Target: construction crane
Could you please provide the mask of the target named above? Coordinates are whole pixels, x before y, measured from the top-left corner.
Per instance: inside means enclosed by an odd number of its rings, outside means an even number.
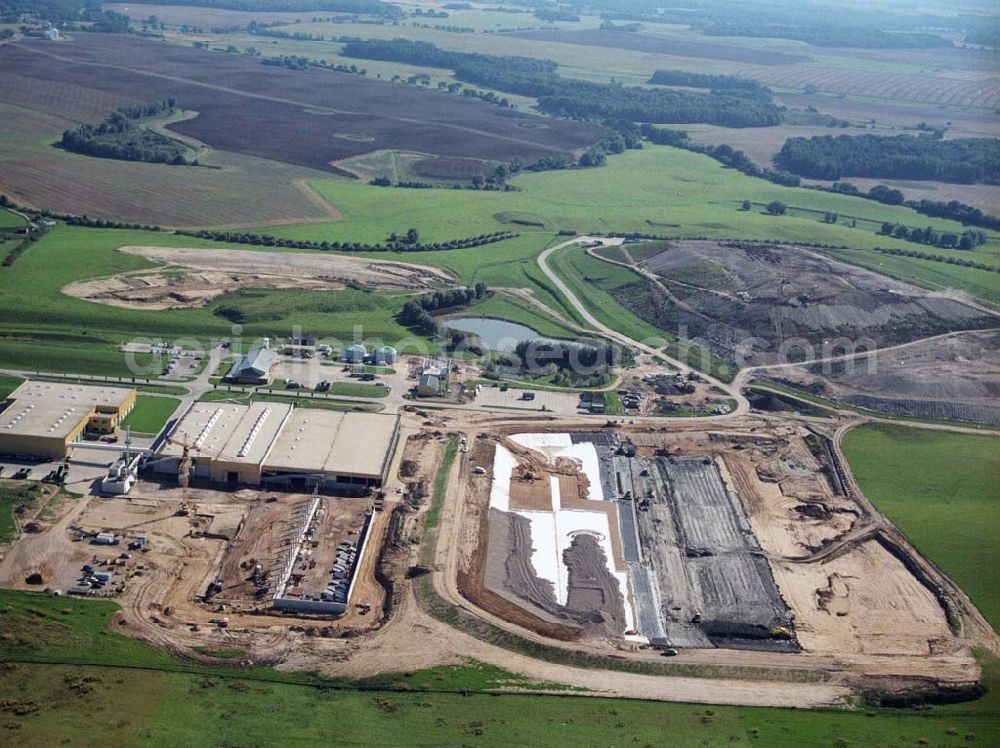
[[[193,442],[189,442],[185,433],[183,440],[173,437],[167,437],[166,441],[182,448],[182,455],[178,465],[178,483],[182,489],[182,509],[177,513],[181,516],[194,515],[198,507],[190,500],[189,491],[190,476],[193,464],[191,452],[200,452],[199,447]]]

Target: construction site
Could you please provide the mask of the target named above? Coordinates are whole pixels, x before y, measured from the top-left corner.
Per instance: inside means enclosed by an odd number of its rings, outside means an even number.
[[[96,498],[73,505],[60,519],[24,536],[0,562],[0,578],[5,586],[54,588],[73,595],[120,597],[123,603],[155,600],[154,608],[145,610],[144,617],[155,616],[167,630],[183,627],[228,628],[232,615],[292,626],[296,616],[316,614],[349,622],[382,605],[381,589],[373,578],[373,560],[364,554],[370,540],[378,541],[386,527],[382,501],[372,497],[330,497],[289,493],[272,494],[246,489],[232,493],[185,487],[169,489],[141,480],[128,497]],[[99,589],[92,588],[86,567],[114,572],[113,581]]]
[[[288,425],[271,430],[260,409],[220,414],[196,453],[194,428],[175,430],[145,458],[174,470],[143,469],[127,495],[50,498],[0,560],[0,586],[115,599],[121,607],[115,627],[190,659],[216,663],[216,651],[240,652],[240,664],[265,663],[346,676],[363,676],[477,659],[540,679],[630,697],[805,706],[841,703],[862,689],[965,688],[979,677],[972,644],[997,645],[996,636],[968,600],[860,495],[838,452],[832,423],[802,417],[750,415],[720,421],[609,421],[548,415],[431,411],[413,405],[401,411],[381,485],[362,492],[324,492],[321,485],[264,482],[271,461],[280,460]],[[239,452],[259,481],[228,482],[229,463]],[[540,658],[511,653],[522,640],[549,653]],[[698,677],[667,678],[667,663],[680,663]],[[222,480],[211,478],[213,460],[223,465]],[[616,674],[623,659],[640,670]]]
[[[496,445],[490,501],[490,528],[484,588],[549,622],[663,646],[676,647],[740,647],[782,651],[795,651],[792,617],[776,587],[773,576],[738,496],[723,480],[719,465],[710,453],[673,456],[663,450],[641,450],[615,433],[517,434]]]
[[[739,662],[814,662],[847,657],[854,672],[933,679],[948,670],[957,681],[967,677],[974,657],[952,622],[972,607],[946,591],[939,574],[858,493],[827,432],[807,422],[747,417],[720,427],[687,423],[670,427],[612,424],[597,432],[578,422],[492,423],[480,433],[469,454],[462,523],[479,531],[457,530],[467,544],[454,553],[458,592],[492,619],[557,644],[591,651],[692,657],[697,652],[746,652]]]

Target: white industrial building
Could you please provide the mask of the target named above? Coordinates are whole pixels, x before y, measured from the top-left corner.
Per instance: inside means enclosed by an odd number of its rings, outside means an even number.
[[[150,463],[155,472],[176,474],[186,443],[192,460],[192,477],[233,485],[264,485],[304,491],[316,488],[327,492],[362,493],[383,486],[398,439],[399,416],[359,412],[342,412],[257,401],[248,406],[229,403],[198,402],[181,418]]]

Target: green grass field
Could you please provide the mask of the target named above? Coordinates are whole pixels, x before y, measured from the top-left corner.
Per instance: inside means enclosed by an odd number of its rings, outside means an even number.
[[[307,391],[303,391],[301,395],[290,395],[276,394],[269,392],[238,389],[226,389],[221,387],[205,392],[199,399],[203,401],[229,401],[244,404],[256,401],[274,402],[312,408],[342,411],[356,410],[363,411],[379,411],[384,407],[375,403],[369,404],[360,402],[337,400],[332,398],[314,397]]]
[[[995,531],[992,521],[1000,507],[1000,494],[996,491],[1000,476],[1000,443],[995,437],[950,433],[871,424],[851,430],[844,438],[844,451],[865,493],[916,546],[943,569],[972,599],[995,628],[1000,627],[1000,590],[991,571],[1000,565],[1000,537]]]
[[[458,437],[453,434],[449,438],[441,465],[435,477],[431,499],[431,504],[425,517],[425,526],[428,530],[436,528],[440,519],[440,512],[444,501],[447,482],[451,468],[458,451]]]
[[[0,229],[18,228],[26,225],[27,221],[21,216],[6,209],[0,208]]]
[[[993,234],[990,242],[970,252],[929,248],[878,235],[870,222],[888,221],[960,232],[964,229],[956,222],[928,218],[903,207],[885,206],[866,199],[776,185],[729,170],[708,157],[669,147],[647,145],[644,149],[613,156],[604,168],[522,174],[513,180],[520,191],[503,193],[462,190],[393,190],[394,210],[388,215],[383,209],[386,189],[344,180],[326,180],[312,183],[319,193],[342,209],[345,219],[339,223],[290,226],[268,230],[276,236],[320,240],[382,240],[388,233],[416,225],[426,239],[433,241],[505,229],[523,233],[566,229],[582,232],[634,231],[667,236],[699,236],[816,243],[851,247],[837,255],[851,262],[882,268],[883,272],[931,286],[950,285],[989,300],[1000,301],[1000,274],[936,262],[888,256],[872,251],[875,246],[914,249],[957,259],[970,259],[1000,268],[1000,238]],[[499,253],[499,245],[476,249],[464,255],[451,252],[404,255],[400,258],[430,264],[448,263],[441,253],[462,264],[470,257],[487,257],[497,285],[512,285],[518,279],[517,265],[502,263],[508,252]],[[743,199],[763,204],[776,199],[801,210],[798,215],[771,216],[760,210],[739,211]],[[827,210],[866,219],[856,227],[822,224],[822,212]],[[524,256],[517,252],[509,258],[520,262]],[[465,267],[450,266],[464,276]]]
[[[145,434],[158,434],[181,402],[174,398],[139,394],[132,412],[122,421],[121,425],[122,430],[129,428],[138,433]]]
[[[116,345],[95,335],[89,340],[76,338],[66,339],[62,336],[36,332],[18,333],[11,335],[0,334],[0,359],[6,367],[32,372],[55,373],[74,373],[118,377],[156,377],[161,371],[162,365],[150,354],[133,354],[128,359]],[[130,360],[139,365],[135,372],[129,367]]]
[[[246,292],[220,298],[207,308],[172,310],[145,310],[127,309],[79,300],[62,293],[61,289],[71,281],[154,267],[143,259],[114,251],[128,244],[202,247],[211,244],[202,240],[156,232],[92,229],[57,226],[21,256],[16,264],[0,272],[0,293],[6,302],[0,306],[0,360],[8,367],[35,371],[74,372],[120,376],[132,374],[118,345],[139,335],[158,340],[182,337],[202,340],[234,336],[232,321],[214,312],[224,308],[242,318],[242,337],[287,336],[295,325],[319,337],[350,341],[359,325],[365,338],[392,340],[412,338],[412,334],[395,321],[406,295],[350,289],[329,292],[305,291]],[[135,354],[139,376],[159,376],[163,364],[148,354]]]
[[[65,285],[76,280],[153,267],[143,259],[114,251],[123,244],[226,247],[196,239],[153,232],[87,229],[61,226],[55,228],[0,276],[0,291],[8,302],[0,308],[0,359],[9,367],[33,371],[74,372],[120,376],[133,374],[118,346],[136,335],[160,339],[182,336],[200,340],[233,336],[232,318],[241,320],[243,337],[286,335],[296,324],[309,333],[337,341],[352,340],[357,326],[366,339],[397,342],[414,336],[394,319],[405,301],[405,294],[351,289],[336,291],[247,291],[222,297],[206,308],[150,311],[120,308],[76,299],[60,292]],[[466,250],[427,252],[418,254],[374,253],[375,259],[400,259],[438,266],[454,274],[460,284],[516,285],[530,287],[541,301],[559,310],[566,304],[543,283],[534,283],[532,276],[541,276],[534,259],[551,238],[550,233],[530,234],[494,245]],[[506,308],[520,321],[541,327],[553,324],[548,317],[526,306],[510,305]],[[150,355],[140,354],[131,357],[139,364],[139,376],[159,376],[162,365]],[[229,318],[213,313],[224,309]]]
[[[995,698],[926,710],[811,711],[676,704],[530,693],[539,686],[497,668],[475,663],[348,682],[322,679],[305,673],[233,667],[214,670],[174,660],[165,653],[106,628],[114,603],[50,597],[35,593],[1,591],[0,596],[0,656],[6,663],[0,685],[0,727],[15,746],[46,746],[62,744],[263,748],[280,743],[299,746],[360,745],[403,746],[426,745],[536,746],[579,745],[662,745],[667,734],[671,746],[773,746],[777,748],[872,746],[884,747],[989,745],[1000,727]],[[486,694],[501,688],[509,693]]]
[[[388,388],[380,387],[375,385],[357,382],[332,382],[326,394],[337,396],[373,398],[382,398],[387,396],[389,392]]]
[[[958,226],[856,198],[776,186],[726,169],[706,157],[671,148],[651,146],[611,158],[605,168],[520,175],[515,181],[520,191],[505,193],[463,190],[391,190],[343,180],[322,180],[313,185],[345,212],[343,222],[273,228],[271,232],[282,237],[382,241],[391,232],[414,226],[431,242],[508,228],[522,233],[516,239],[473,249],[414,253],[376,253],[370,256],[432,265],[451,271],[459,282],[528,288],[543,302],[580,324],[577,314],[543,277],[534,259],[560,229],[646,232],[835,243],[856,248],[831,252],[836,256],[931,286],[953,286],[988,300],[1000,300],[1000,274],[935,262],[883,255],[870,251],[875,245],[908,246],[866,230],[824,224],[817,219],[794,216],[773,217],[737,208],[746,196],[760,202],[779,198],[792,205],[920,225],[954,229]],[[231,320],[214,313],[225,309],[230,318],[241,319],[245,336],[282,334],[296,324],[312,335],[347,339],[360,324],[366,337],[397,340],[410,334],[394,320],[403,300],[399,294],[348,289],[334,292],[298,291],[246,292],[220,298],[205,308],[163,311],[123,309],[72,298],[60,290],[73,281],[154,266],[143,259],[114,251],[121,245],[227,246],[161,232],[86,229],[57,226],[0,274],[0,360],[17,369],[130,375],[117,345],[134,336],[228,337],[233,333]],[[934,251],[1000,265],[996,240],[971,252]],[[603,306],[614,270],[601,269],[603,287],[587,288],[582,297]],[[544,317],[527,308],[518,311],[515,321],[545,325]],[[136,357],[147,377],[160,373],[152,358]],[[622,318],[623,331],[639,332],[643,323]],[[384,211],[387,193],[394,199],[394,210]]]
[[[627,268],[611,264],[587,255],[582,247],[574,245],[555,252],[549,258],[550,267],[560,276],[578,298],[583,302],[598,321],[636,340],[662,342],[666,336],[665,332],[646,322],[617,302],[612,293],[616,290],[642,281],[641,277]]]
[[[0,375],[0,400],[4,399],[12,393],[24,380],[18,377]]]

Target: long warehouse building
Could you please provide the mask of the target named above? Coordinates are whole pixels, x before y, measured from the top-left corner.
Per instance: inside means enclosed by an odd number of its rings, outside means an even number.
[[[61,459],[67,456],[72,448],[72,444],[87,434],[99,435],[113,433],[136,404],[136,390],[131,388],[44,381],[26,381],[14,390],[3,404],[0,414],[0,454]]]
[[[384,484],[398,439],[399,416],[326,410],[268,402],[255,402],[248,406],[228,403],[197,402],[181,418],[150,464],[157,473],[177,473],[185,444],[189,445],[193,478],[230,484],[265,485],[305,491],[315,488],[333,492],[361,493]]]

